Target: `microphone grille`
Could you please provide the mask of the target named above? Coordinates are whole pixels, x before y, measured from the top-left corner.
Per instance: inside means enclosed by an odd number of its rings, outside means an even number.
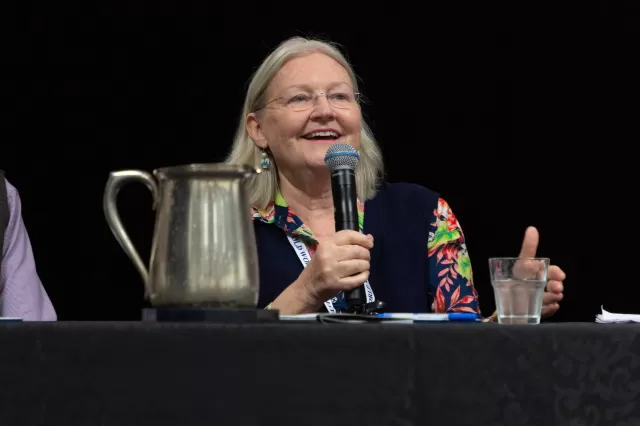
[[[354,170],[359,160],[359,155],[355,149],[350,144],[338,142],[331,145],[328,149],[324,159],[327,166],[332,172],[340,167],[345,167]]]

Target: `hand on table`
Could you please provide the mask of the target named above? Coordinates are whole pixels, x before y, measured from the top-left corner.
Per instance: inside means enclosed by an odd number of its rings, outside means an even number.
[[[552,316],[559,308],[559,303],[563,298],[563,282],[567,276],[557,265],[550,265],[548,269],[546,290],[543,297],[543,303],[541,317],[546,318]],[[531,226],[527,228],[523,241],[521,251],[519,257],[536,257],[536,253],[539,241],[539,234],[536,228]]]

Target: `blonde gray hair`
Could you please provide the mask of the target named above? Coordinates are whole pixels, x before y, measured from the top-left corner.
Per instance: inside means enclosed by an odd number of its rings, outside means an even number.
[[[349,74],[354,90],[358,91],[357,78],[350,64],[334,43],[300,37],[293,37],[278,45],[262,63],[252,77],[246,95],[242,111],[231,150],[225,162],[232,164],[248,164],[254,166],[258,165],[262,158],[262,151],[252,140],[246,131],[247,115],[256,110],[258,106],[264,104],[268,87],[276,74],[286,62],[292,59],[314,53],[321,53],[333,59],[342,65]],[[382,176],[384,167],[381,151],[369,127],[363,118],[361,124],[361,137],[359,150],[360,160],[356,169],[356,181],[358,197],[362,202],[375,196],[378,179]],[[271,166],[249,180],[248,185],[249,198],[252,206],[259,208],[264,208],[272,201],[278,187],[278,177],[277,166],[271,157]]]

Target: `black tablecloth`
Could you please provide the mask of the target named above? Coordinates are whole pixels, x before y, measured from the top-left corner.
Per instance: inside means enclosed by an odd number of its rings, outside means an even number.
[[[196,325],[142,323],[81,323],[25,324],[0,324],[0,426],[223,425],[515,425],[544,426],[555,425],[640,425],[640,326],[603,324],[543,324],[535,326],[503,326],[495,324],[360,325],[326,324]]]

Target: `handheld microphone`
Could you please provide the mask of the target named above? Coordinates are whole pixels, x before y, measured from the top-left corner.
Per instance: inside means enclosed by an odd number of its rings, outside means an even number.
[[[331,183],[334,206],[335,228],[336,231],[347,230],[359,231],[356,182],[355,169],[359,160],[359,155],[351,145],[338,142],[331,145],[328,149],[324,160],[331,173]],[[367,302],[363,285],[349,291],[345,291],[345,299],[350,307],[364,306]]]

